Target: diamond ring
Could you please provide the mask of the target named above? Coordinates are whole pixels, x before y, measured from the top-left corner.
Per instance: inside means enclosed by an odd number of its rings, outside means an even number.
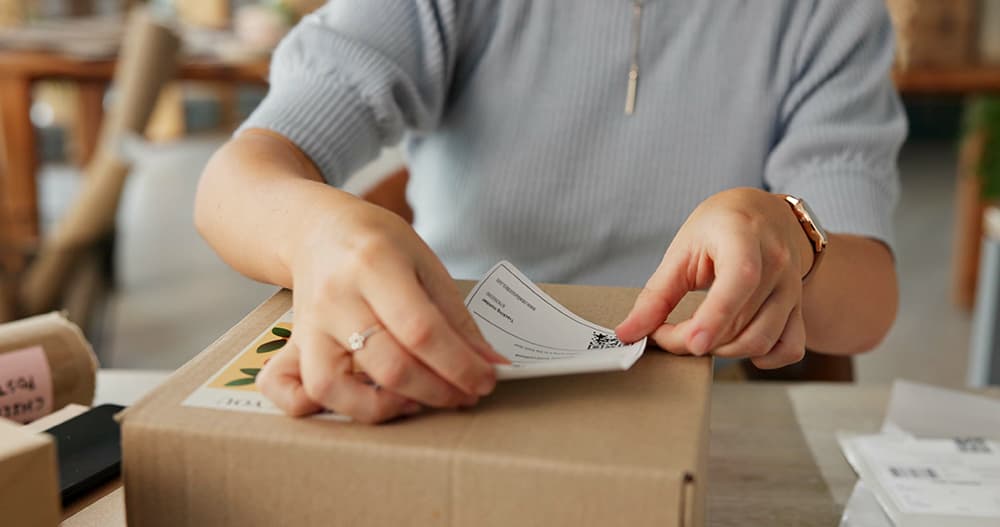
[[[357,352],[363,348],[367,339],[368,338],[383,328],[378,324],[377,324],[361,332],[353,332],[348,339],[347,343],[351,352]]]

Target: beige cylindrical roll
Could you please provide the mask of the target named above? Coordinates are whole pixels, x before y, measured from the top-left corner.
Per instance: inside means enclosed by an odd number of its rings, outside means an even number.
[[[129,169],[128,165],[100,150],[88,166],[86,182],[75,205],[66,216],[73,216],[72,221],[63,221],[50,238],[46,240],[36,259],[31,263],[21,284],[19,301],[21,316],[37,314],[60,307],[59,300],[73,269],[79,264],[85,253],[111,231],[117,206]]]
[[[93,400],[96,382],[97,361],[91,346],[79,328],[60,313],[54,312],[0,325],[0,416],[18,421],[25,422],[60,409],[71,402],[90,406]],[[45,401],[41,406],[37,401]]]

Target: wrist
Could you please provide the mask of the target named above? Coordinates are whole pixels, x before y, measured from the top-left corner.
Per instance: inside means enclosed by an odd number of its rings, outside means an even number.
[[[720,208],[739,212],[751,221],[760,220],[762,225],[768,225],[767,230],[781,238],[791,254],[793,261],[798,262],[800,278],[805,279],[816,265],[818,250],[797,213],[793,204],[786,200],[785,195],[771,193],[761,189],[740,187],[726,190],[714,195],[702,204],[708,208]]]
[[[296,187],[298,207],[285,213],[290,220],[282,235],[276,242],[279,248],[279,258],[286,269],[293,278],[296,270],[300,263],[317,257],[317,255],[338,245],[338,238],[353,230],[350,220],[352,214],[347,210],[359,199],[332,187],[306,180],[293,181]]]
[[[810,238],[802,222],[794,209],[792,204],[787,201],[785,195],[775,194],[773,196],[780,201],[780,203],[791,242],[794,252],[798,257],[800,272],[800,277],[804,280],[812,270],[816,263],[816,248],[813,242]]]

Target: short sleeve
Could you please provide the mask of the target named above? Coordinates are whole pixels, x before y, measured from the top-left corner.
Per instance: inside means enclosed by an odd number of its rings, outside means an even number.
[[[771,192],[792,194],[806,199],[827,231],[871,237],[893,246],[892,216],[899,192],[897,157],[907,128],[905,116],[890,75],[894,57],[894,37],[884,2],[877,0],[816,1],[800,42],[792,81],[781,103],[776,139],[766,163],[765,182]]]
[[[435,127],[441,115],[454,62],[461,2],[438,0],[334,0],[301,21],[279,45],[272,58],[269,93],[236,133],[249,128],[268,129],[286,137],[303,151],[316,165],[328,183],[339,186],[356,170],[377,156],[382,146],[397,143],[405,129],[428,130]]]

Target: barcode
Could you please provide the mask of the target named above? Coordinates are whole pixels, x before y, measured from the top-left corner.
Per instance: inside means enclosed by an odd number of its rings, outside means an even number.
[[[935,470],[931,468],[919,467],[889,467],[890,473],[895,477],[899,478],[922,479],[939,479],[939,476]]]
[[[596,332],[593,332],[590,342],[587,348],[589,350],[619,347],[623,346],[620,340],[616,337],[614,335]]]
[[[991,450],[984,438],[955,438],[954,440],[959,451],[963,453],[980,453],[987,454],[991,453]]]

